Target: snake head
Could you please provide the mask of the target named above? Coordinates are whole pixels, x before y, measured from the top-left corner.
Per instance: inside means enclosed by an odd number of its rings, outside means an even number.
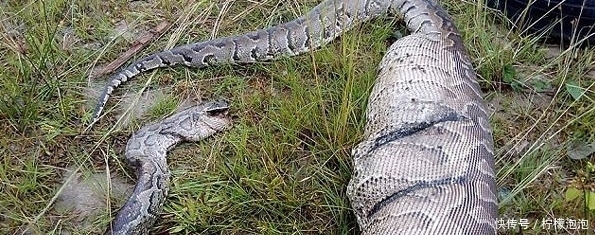
[[[231,121],[227,116],[229,108],[228,104],[223,101],[210,101],[191,107],[173,115],[163,120],[161,124],[161,134],[167,134],[177,136],[187,141],[199,141],[208,137],[216,133],[227,129],[231,127]]]
[[[210,101],[212,102],[208,102],[200,104],[199,106],[205,106],[201,108],[203,109],[203,111],[208,115],[213,116],[217,116],[221,115],[225,116],[228,114],[229,106],[226,101]],[[196,108],[200,108],[202,107],[198,107]]]

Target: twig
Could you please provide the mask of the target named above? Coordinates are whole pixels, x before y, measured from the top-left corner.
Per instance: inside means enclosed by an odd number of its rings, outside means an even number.
[[[141,50],[145,48],[148,44],[152,42],[167,30],[171,24],[166,21],[162,22],[153,29],[137,38],[129,49],[118,57],[118,58],[106,65],[94,70],[89,76],[91,79],[101,77],[107,74],[113,73],[116,69],[120,67],[133,56]]]

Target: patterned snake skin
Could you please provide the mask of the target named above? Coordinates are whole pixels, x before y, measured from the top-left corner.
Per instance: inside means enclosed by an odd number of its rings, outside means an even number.
[[[140,59],[113,76],[104,89],[92,117],[91,125],[97,121],[110,95],[117,86],[143,72],[157,68],[178,65],[201,68],[226,63],[249,63],[274,59],[283,56],[302,54],[326,44],[357,24],[388,13],[401,14],[412,34],[395,42],[385,55],[380,65],[378,77],[369,99],[364,140],[353,149],[354,169],[347,193],[363,234],[496,234],[497,204],[496,200],[492,135],[487,115],[473,68],[457,29],[446,12],[432,0],[326,0],[300,18],[281,25],[240,35],[181,46]],[[155,200],[147,195],[161,186],[147,184],[150,180],[145,180],[143,189],[135,190],[133,201],[142,204],[138,211],[126,210],[127,215],[116,217],[125,226],[139,225],[145,230],[155,220],[153,210],[162,204],[162,196]],[[159,155],[159,160],[149,161],[154,165],[146,169],[165,169],[164,156]],[[151,171],[141,176],[155,179]],[[173,140],[162,137],[165,144]]]
[[[363,234],[496,234],[497,204],[495,193],[495,180],[492,136],[488,117],[472,65],[457,31],[448,15],[438,6],[426,0],[424,4],[405,4],[402,13],[406,16],[424,16],[410,18],[407,22],[412,34],[396,41],[388,50],[380,64],[378,76],[370,96],[366,112],[367,119],[364,138],[353,150],[354,170],[347,192]]]
[[[166,160],[166,152],[182,141],[199,141],[227,128],[231,125],[230,121],[226,118],[228,107],[226,102],[206,102],[179,112],[159,122],[144,126],[129,139],[126,148],[126,160],[129,166],[135,168],[138,180],[132,195],[118,213],[107,233],[120,235],[137,234],[146,234],[155,221],[161,211],[167,193],[169,178],[169,172]]]

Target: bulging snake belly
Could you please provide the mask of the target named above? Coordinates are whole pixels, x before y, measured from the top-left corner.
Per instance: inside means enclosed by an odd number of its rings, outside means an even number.
[[[366,112],[367,118],[364,140],[353,149],[354,171],[347,192],[363,234],[496,234],[497,204],[495,193],[494,165],[492,136],[488,118],[472,66],[456,33],[422,32],[399,39],[391,46],[381,62],[378,76],[370,96]]]
[[[396,41],[388,50],[380,64],[378,76],[370,96],[366,113],[367,120],[363,141],[353,148],[354,169],[347,193],[363,234],[496,234],[497,203],[496,199],[492,135],[487,114],[473,68],[458,31],[445,10],[432,0],[326,0],[298,19],[273,27],[244,34],[185,45],[150,55],[135,62],[113,76],[104,89],[91,120],[91,125],[97,121],[110,95],[117,86],[143,72],[157,68],[178,65],[200,68],[221,64],[250,63],[301,54],[325,45],[356,24],[390,13],[401,14],[411,34]],[[183,124],[170,120],[193,116],[187,113],[176,115],[164,124],[145,127],[139,133],[161,133],[148,137],[138,134],[131,139],[127,148],[127,157],[138,170],[139,181],[132,197],[114,220],[126,226],[138,225],[143,232],[152,224],[163,202],[168,176],[164,152],[185,137],[172,126]],[[208,132],[198,131],[200,137],[188,139],[197,140],[221,129],[210,127]],[[142,147],[136,139],[143,138],[145,143],[159,143],[156,148]],[[226,123],[210,115],[197,115],[219,123],[222,128]],[[202,127],[187,125],[181,131],[186,132]],[[133,153],[143,157],[130,157],[128,148]]]

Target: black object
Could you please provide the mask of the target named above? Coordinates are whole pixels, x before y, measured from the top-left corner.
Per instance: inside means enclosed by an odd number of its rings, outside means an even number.
[[[573,37],[575,43],[586,38],[586,42],[595,45],[595,0],[487,0],[487,5],[492,8],[500,10],[518,26],[522,29],[528,29],[529,33],[541,32],[547,29],[553,25],[549,37],[553,39],[562,39],[569,42]]]

